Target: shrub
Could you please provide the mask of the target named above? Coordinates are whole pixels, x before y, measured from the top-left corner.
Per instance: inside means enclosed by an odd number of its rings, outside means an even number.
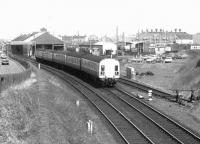
[[[197,61],[196,68],[199,67],[200,67],[200,59]]]
[[[153,72],[149,71],[148,72],[147,70],[146,75],[153,76],[155,74]]]

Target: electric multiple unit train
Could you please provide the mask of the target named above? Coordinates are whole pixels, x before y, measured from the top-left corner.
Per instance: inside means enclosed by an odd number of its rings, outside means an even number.
[[[51,62],[68,67],[76,70],[82,73],[86,74],[91,77],[92,77],[92,79],[100,81],[103,85],[108,86],[114,86],[119,78],[120,78],[120,65],[118,60],[111,58],[102,57],[96,56],[89,54],[74,53],[54,51],[37,50],[35,54],[36,60],[40,62],[42,61]]]

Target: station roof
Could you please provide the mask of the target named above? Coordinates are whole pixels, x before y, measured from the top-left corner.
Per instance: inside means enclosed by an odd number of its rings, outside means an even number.
[[[35,38],[31,41],[34,41],[38,44],[63,44],[63,41],[54,36],[47,32],[44,33],[38,37]]]
[[[23,34],[17,37],[11,41],[11,45],[16,45],[31,44],[35,44],[33,43],[40,44],[46,44],[46,45],[48,44],[63,45],[63,41],[49,33],[50,32],[44,31],[42,32],[34,32],[30,34]]]

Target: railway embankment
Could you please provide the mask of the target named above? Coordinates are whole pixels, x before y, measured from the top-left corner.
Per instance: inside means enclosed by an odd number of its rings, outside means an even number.
[[[115,144],[117,143],[107,129],[102,123],[97,115],[90,109],[85,101],[81,97],[62,81],[48,73],[45,72],[34,67],[32,72],[31,77],[22,83],[10,88],[6,90],[1,94],[0,105],[0,143],[6,142],[11,144],[20,143],[44,143],[53,144],[84,143]],[[88,120],[93,121],[93,133],[88,132],[87,125]],[[80,100],[80,104],[77,108],[76,100]]]

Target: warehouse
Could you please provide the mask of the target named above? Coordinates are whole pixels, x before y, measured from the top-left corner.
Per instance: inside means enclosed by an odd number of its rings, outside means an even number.
[[[10,51],[14,54],[19,54],[29,56],[34,56],[35,52],[36,49],[40,49],[57,50],[64,50],[64,45],[63,41],[56,37],[51,34],[45,30],[42,29],[40,32],[34,32],[30,34],[23,34],[19,36],[13,40],[11,41],[10,46]]]

